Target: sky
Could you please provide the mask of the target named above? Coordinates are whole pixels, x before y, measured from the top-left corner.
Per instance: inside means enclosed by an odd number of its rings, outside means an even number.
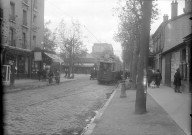
[[[45,0],[45,17],[44,15],[45,22],[49,20],[52,22],[49,26],[50,29],[53,30],[56,28],[61,20],[64,19],[66,23],[70,23],[72,19],[77,20],[79,21],[82,26],[83,35],[83,42],[86,47],[87,47],[89,54],[92,50],[92,47],[94,43],[100,43],[98,42],[112,44],[114,51],[114,52],[117,56],[121,57],[121,53],[122,51],[120,43],[114,41],[114,33],[117,32],[118,25],[118,21],[119,21],[117,17],[113,15],[115,13],[114,12],[113,8],[118,6],[117,5],[118,0]],[[164,14],[168,14],[170,20],[171,14],[171,4],[172,0],[158,0],[159,18],[152,24],[151,29],[151,33],[152,35],[161,23],[162,23]],[[184,2],[184,0],[177,0],[178,4],[178,15],[183,14]]]

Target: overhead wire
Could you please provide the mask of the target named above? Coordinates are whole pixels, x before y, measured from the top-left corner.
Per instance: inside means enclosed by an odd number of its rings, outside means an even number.
[[[97,42],[101,43],[95,35],[87,28],[85,24],[82,23],[81,25],[87,30],[85,31],[89,31],[87,32],[91,34],[88,34],[95,38]],[[52,6],[53,6],[60,12],[63,10],[59,9],[61,8],[57,6],[51,2],[49,1],[51,0],[46,0],[46,2],[47,2]],[[64,15],[72,19],[75,18],[69,15],[65,15],[67,14]],[[55,15],[60,17],[58,14],[52,13]]]

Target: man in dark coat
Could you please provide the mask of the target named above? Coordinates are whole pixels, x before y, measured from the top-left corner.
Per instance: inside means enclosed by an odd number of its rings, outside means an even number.
[[[162,77],[160,72],[158,68],[156,74],[156,81],[155,82],[157,87],[159,88],[161,80],[162,80]]]
[[[179,69],[179,67],[176,71],[175,75],[174,76],[174,82],[175,88],[175,92],[181,93],[180,89],[181,83],[181,77]]]

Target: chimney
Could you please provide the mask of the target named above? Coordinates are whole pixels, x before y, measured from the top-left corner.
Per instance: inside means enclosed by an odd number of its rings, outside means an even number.
[[[168,21],[168,15],[166,14],[164,14],[163,18],[163,22]]]
[[[184,13],[187,13],[192,11],[192,6],[191,8],[192,4],[192,0],[185,0],[185,8],[183,8]]]
[[[177,16],[178,10],[178,4],[177,0],[174,1],[176,2],[172,1],[171,6],[171,19]]]

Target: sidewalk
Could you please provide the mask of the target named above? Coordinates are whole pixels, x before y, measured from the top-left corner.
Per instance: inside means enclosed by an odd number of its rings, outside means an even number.
[[[162,105],[158,103],[157,104],[158,100],[155,101],[153,98],[157,98],[153,95],[157,95],[159,94],[154,94],[156,90],[161,90],[159,89],[151,90],[147,91],[150,93],[147,96],[147,113],[145,114],[140,115],[134,114],[135,106],[136,91],[134,90],[128,90],[126,91],[127,95],[127,98],[119,98],[120,94],[120,88],[118,88],[111,96],[109,100],[96,116],[96,117],[93,121],[87,128],[83,134],[84,135],[186,135],[182,129],[176,123],[168,113],[164,110],[164,106],[160,106]],[[168,93],[163,93],[163,91],[162,90],[162,95]]]
[[[7,93],[19,91],[24,90],[30,89],[34,89],[43,87],[48,86],[48,81],[46,80],[40,80],[40,81],[36,79],[21,79],[19,80],[15,80],[14,86],[13,87],[7,86],[4,87],[4,92]],[[60,83],[63,83],[64,82],[76,80],[77,79],[70,79],[64,78],[64,74],[61,74],[60,77]],[[50,85],[52,85],[56,84],[54,83],[52,84]]]
[[[163,107],[163,108],[171,117],[184,131],[187,135],[190,135],[191,128],[190,126],[191,121],[190,117],[191,109],[191,93],[175,93],[173,89],[174,88],[164,86],[160,86],[160,88],[150,89],[148,89],[148,92],[159,105]]]

